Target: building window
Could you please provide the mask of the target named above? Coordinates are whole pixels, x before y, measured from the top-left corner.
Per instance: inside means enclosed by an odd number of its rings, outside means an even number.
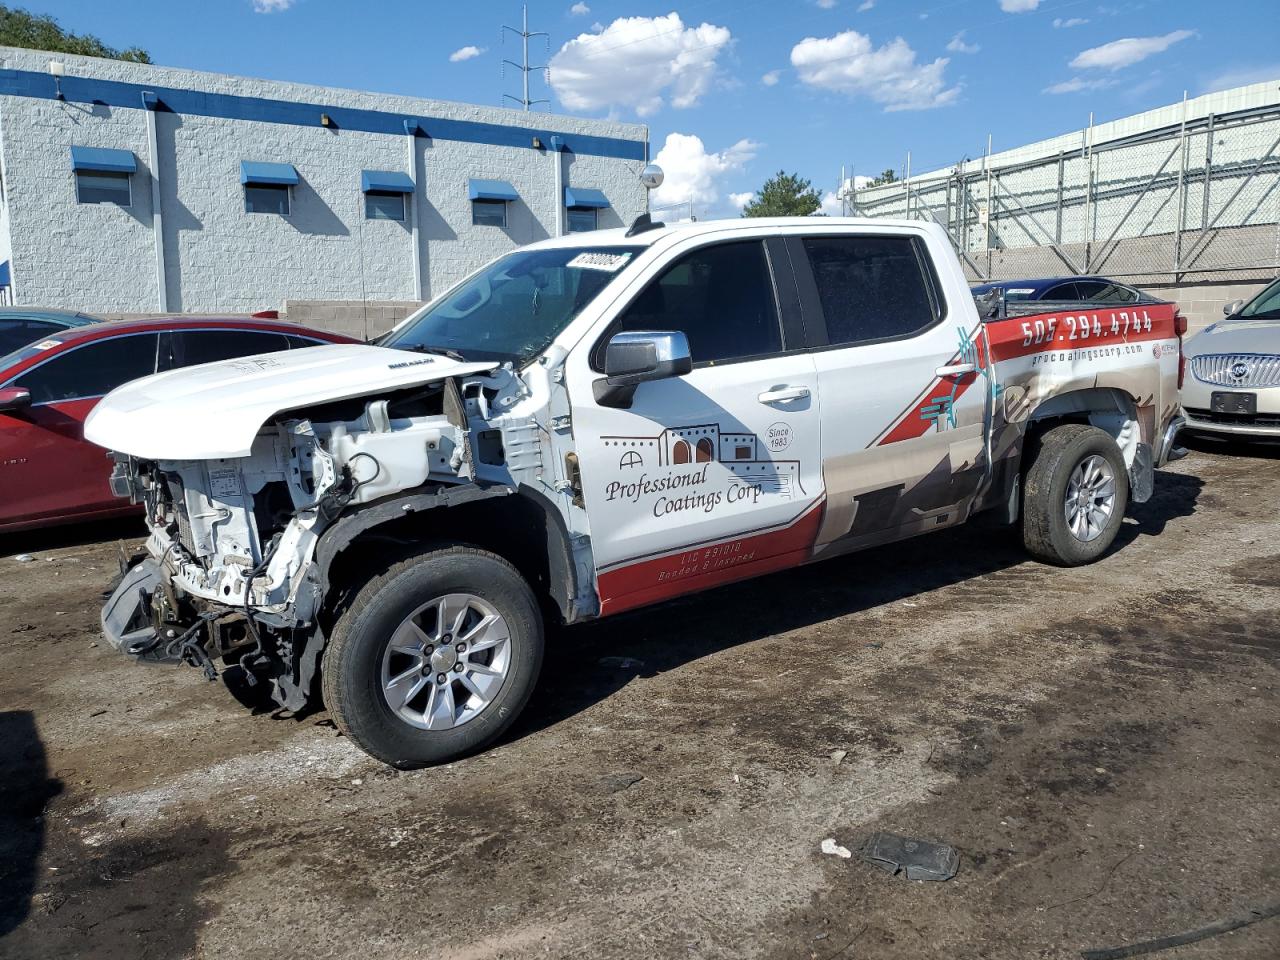
[[[290,188],[286,185],[264,184],[245,184],[245,213],[262,213],[288,216],[290,212]]]
[[[404,221],[406,217],[405,206],[405,194],[400,192],[368,191],[365,195],[365,211],[366,219]]]
[[[685,464],[690,462],[690,445],[683,439],[677,441],[673,448],[673,453],[672,462],[675,464]]]
[[[506,211],[508,202],[500,200],[477,199],[472,201],[472,224],[480,226],[495,226],[505,228],[507,224]]]
[[[710,462],[713,458],[713,445],[709,438],[704,437],[698,440],[695,450],[695,458],[696,462]]]
[[[592,207],[571,207],[567,209],[568,223],[568,229],[569,233],[593,231],[597,229],[597,209]]]
[[[87,204],[113,203],[123,207],[131,207],[131,194],[130,175],[126,173],[80,170],[75,172],[76,182],[77,202]]]

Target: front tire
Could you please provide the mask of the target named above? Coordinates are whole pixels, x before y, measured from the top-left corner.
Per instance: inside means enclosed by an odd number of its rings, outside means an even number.
[[[1024,477],[1023,498],[1023,542],[1030,553],[1039,559],[1059,566],[1078,566],[1094,562],[1109,549],[1120,529],[1129,498],[1128,477],[1122,453],[1110,434],[1089,425],[1067,424],[1049,430],[1040,437]]]
[[[541,668],[544,640],[542,616],[530,587],[510,563],[494,554],[471,547],[452,547],[432,551],[397,564],[365,585],[336,624],[322,663],[323,698],[339,729],[371,756],[405,770],[442,762],[482,749],[503,734],[526,704]]]

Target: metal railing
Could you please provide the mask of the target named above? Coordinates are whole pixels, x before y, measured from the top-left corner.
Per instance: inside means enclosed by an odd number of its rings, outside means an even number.
[[[1275,273],[1280,262],[1280,104],[1266,107],[1197,117],[1167,127],[1093,144],[1092,127],[1082,135],[1080,148],[1022,162],[1001,164],[966,159],[947,169],[888,184],[845,192],[844,204],[852,216],[931,219],[945,227],[968,270],[979,280],[1011,275],[1009,269],[1029,275],[1106,273],[1113,276],[1179,281],[1185,276],[1243,271]]]

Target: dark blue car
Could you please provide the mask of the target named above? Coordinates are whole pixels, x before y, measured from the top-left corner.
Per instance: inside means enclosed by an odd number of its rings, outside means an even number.
[[[4,356],[30,343],[40,340],[60,331],[101,321],[101,318],[73,311],[47,308],[0,307],[0,356]]]
[[[997,281],[971,286],[974,297],[981,297],[996,289],[1003,290],[1005,301],[1047,300],[1058,301],[1080,301],[1114,304],[1155,303],[1164,302],[1136,288],[1104,277],[1092,276],[1064,277]]]

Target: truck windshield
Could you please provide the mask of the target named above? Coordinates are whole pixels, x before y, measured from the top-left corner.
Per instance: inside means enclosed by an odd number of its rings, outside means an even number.
[[[582,246],[518,251],[497,260],[467,280],[440,301],[429,306],[380,341],[382,346],[455,355],[469,361],[512,361],[521,366],[535,357],[590,303],[611,280],[633,263],[644,247]]]

